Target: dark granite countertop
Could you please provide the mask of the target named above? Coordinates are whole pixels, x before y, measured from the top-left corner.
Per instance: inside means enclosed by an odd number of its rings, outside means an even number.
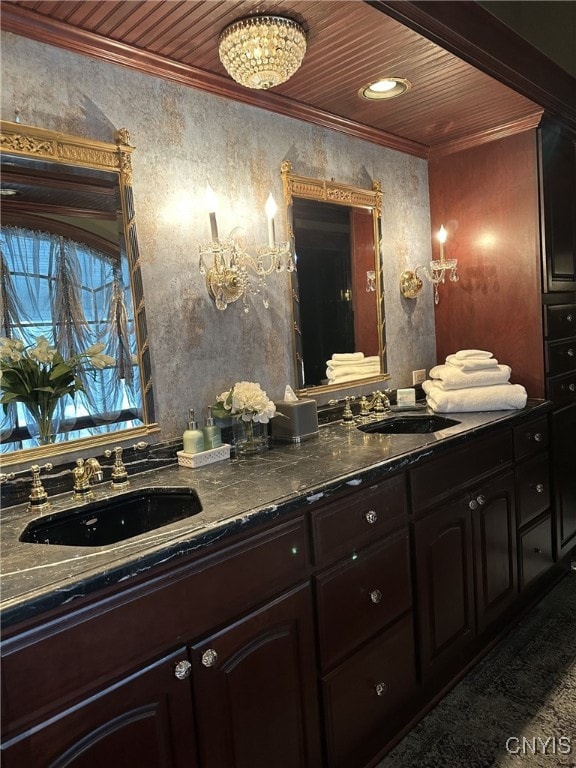
[[[1,615],[3,628],[40,615],[45,611],[68,604],[99,589],[128,580],[153,568],[206,548],[225,537],[279,518],[293,511],[305,501],[312,502],[347,485],[356,486],[415,465],[432,454],[467,441],[496,425],[548,412],[550,405],[547,401],[533,400],[523,410],[446,415],[459,421],[457,425],[431,434],[405,435],[367,434],[341,423],[323,426],[318,437],[300,444],[273,444],[269,451],[250,458],[227,460],[195,469],[173,466],[141,473],[132,477],[130,490],[145,488],[193,487],[199,495],[203,510],[195,516],[142,535],[103,547],[79,547],[19,542],[19,538],[26,525],[37,516],[23,504],[3,509],[0,532],[1,582]],[[51,497],[53,515],[73,508],[75,503],[70,492]],[[93,487],[97,499],[112,496],[108,482]]]

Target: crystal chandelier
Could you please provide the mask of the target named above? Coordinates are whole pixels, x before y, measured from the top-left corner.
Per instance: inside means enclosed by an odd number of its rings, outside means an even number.
[[[207,195],[212,241],[200,244],[199,270],[206,278],[207,289],[218,310],[224,311],[228,305],[242,299],[244,312],[249,312],[248,296],[250,292],[260,296],[265,307],[269,309],[269,301],[266,278],[274,272],[294,272],[296,268],[289,242],[277,243],[275,238],[274,215],[276,211],[276,205],[270,193],[265,209],[268,225],[268,244],[256,247],[254,256],[249,253],[245,244],[243,230],[239,227],[235,228],[225,242],[221,242],[218,235],[215,208],[215,194],[208,184]],[[256,279],[253,285],[250,276],[251,271]]]
[[[257,89],[268,89],[284,82],[290,78],[301,65],[307,47],[305,30],[296,22],[284,17],[264,15],[250,17],[236,21],[225,28],[220,36],[219,51],[220,60],[231,77],[237,82],[245,87]]]
[[[445,282],[446,277],[446,273],[449,273],[449,280],[456,283],[459,279],[457,272],[457,259],[445,259],[444,247],[447,237],[447,232],[442,225],[437,236],[440,243],[440,258],[431,260],[428,268],[424,265],[419,265],[413,270],[406,270],[401,274],[400,285],[402,295],[406,298],[416,298],[422,289],[423,283],[418,273],[421,269],[434,287],[434,301],[436,305],[439,303],[438,285]]]

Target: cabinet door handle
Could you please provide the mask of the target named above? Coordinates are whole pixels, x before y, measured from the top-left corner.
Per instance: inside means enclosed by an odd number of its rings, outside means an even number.
[[[380,590],[376,589],[370,592],[370,598],[372,602],[372,603],[377,604],[381,602],[382,598],[382,593]]]
[[[385,682],[380,682],[375,685],[375,687],[376,695],[380,697],[385,695],[387,691],[387,687]]]
[[[369,510],[369,511],[365,513],[365,517],[366,521],[370,524],[374,524],[377,520],[377,515],[375,511],[373,510]]]
[[[206,667],[212,667],[216,662],[218,656],[217,652],[213,649],[207,649],[202,655],[201,660],[202,664]]]
[[[192,666],[190,662],[186,660],[182,660],[175,665],[174,672],[175,677],[179,680],[184,680],[190,676]]]
[[[542,553],[542,549],[538,547],[535,547],[534,549],[534,553],[536,554],[540,554]]]
[[[484,495],[480,494],[477,498],[478,505],[482,506],[483,505],[486,503],[486,498]]]
[[[469,501],[469,509],[474,510],[478,507],[478,502],[474,499],[473,499]]]
[[[539,493],[539,494],[544,492],[545,488],[544,484],[540,483],[538,483],[535,487],[536,492]]]

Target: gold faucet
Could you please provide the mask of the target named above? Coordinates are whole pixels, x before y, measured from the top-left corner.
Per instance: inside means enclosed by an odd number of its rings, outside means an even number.
[[[126,467],[123,462],[122,458],[123,448],[118,446],[111,450],[107,450],[103,453],[108,459],[114,452],[115,459],[112,471],[112,475],[111,488],[114,490],[119,490],[127,488],[130,484]]]
[[[390,401],[387,393],[389,390],[382,392],[378,390],[372,393],[372,397],[370,401],[365,397],[361,398],[360,409],[360,417],[363,422],[382,419],[385,414],[390,411]]]
[[[103,477],[103,472],[101,466],[96,458],[90,458],[86,460],[79,458],[76,461],[76,467],[71,470],[74,478],[73,499],[83,501],[93,498],[94,496],[91,486],[91,481],[98,482],[102,481]]]
[[[42,466],[34,464],[30,468],[32,475],[32,481],[31,492],[29,498],[28,511],[45,512],[52,506],[48,500],[48,495],[42,484],[40,473],[42,469],[49,471],[53,468],[53,464],[49,462]]]

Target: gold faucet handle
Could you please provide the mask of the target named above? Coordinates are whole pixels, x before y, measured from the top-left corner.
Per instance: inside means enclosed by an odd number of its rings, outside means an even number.
[[[123,449],[120,445],[111,450],[105,450],[104,455],[108,458],[114,454],[115,459],[112,471],[112,478],[111,485],[112,489],[117,490],[128,487],[129,485],[128,475],[126,467],[122,459]]]
[[[32,479],[31,492],[28,498],[29,500],[28,510],[31,511],[43,512],[49,509],[51,505],[48,499],[48,495],[43,486],[40,476],[42,470],[50,471],[54,465],[49,462],[42,466],[35,464],[30,466],[30,470],[32,474]]]

